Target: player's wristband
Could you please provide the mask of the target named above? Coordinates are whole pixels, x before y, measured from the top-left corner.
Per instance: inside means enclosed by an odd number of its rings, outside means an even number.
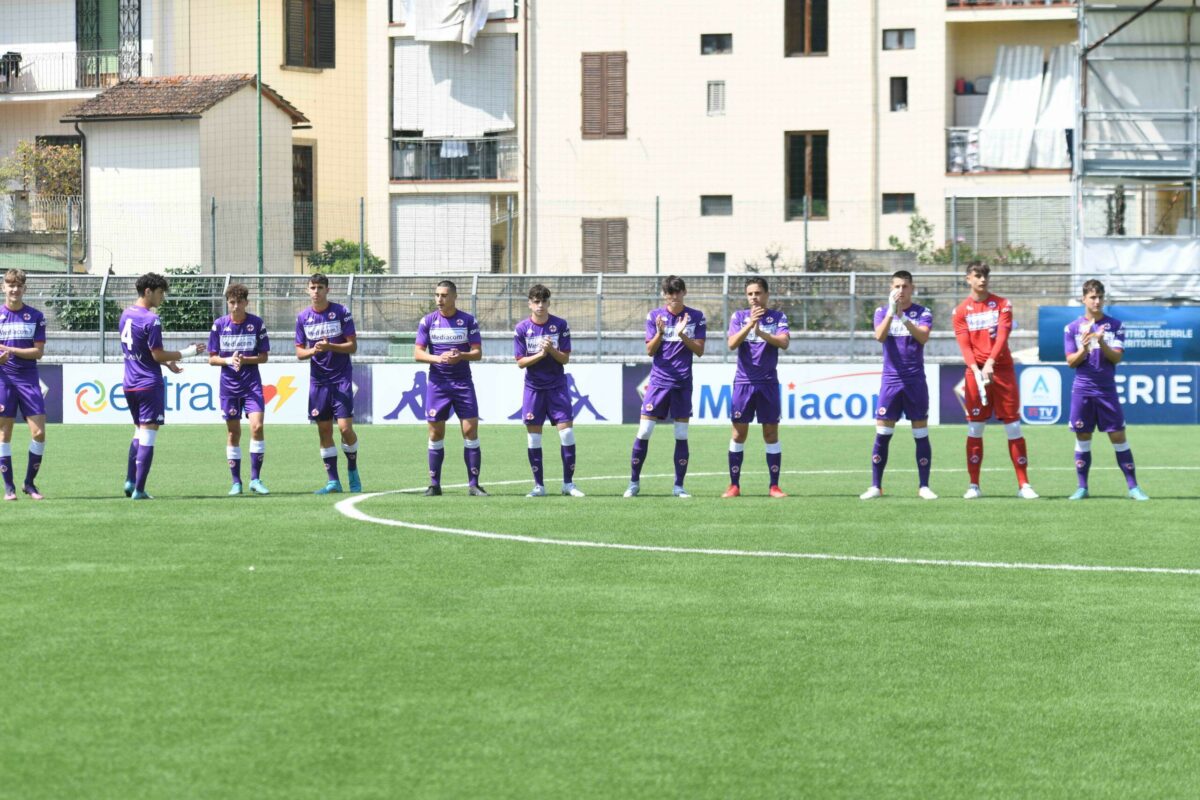
[[[197,351],[197,347],[194,345],[190,345],[180,351],[180,355],[182,359],[190,358],[196,355]]]

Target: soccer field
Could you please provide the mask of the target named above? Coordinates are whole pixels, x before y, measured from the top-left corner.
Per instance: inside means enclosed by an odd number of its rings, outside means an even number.
[[[692,427],[691,500],[671,498],[671,431],[653,437],[638,499],[623,499],[633,428],[580,427],[577,482],[589,498],[531,498],[522,429],[482,426],[484,499],[450,487],[441,499],[397,492],[341,505],[350,514],[446,529],[585,543],[721,551],[705,553],[572,546],[479,537],[351,519],[335,507],[350,496],[314,497],[324,478],[314,429],[270,427],[264,477],[273,495],[229,498],[222,426],[167,426],[160,435],[149,490],[158,500],[137,504],[121,496],[129,426],[51,426],[40,486],[48,500],[4,503],[0,554],[0,797],[381,797],[1188,796],[1200,785],[1200,621],[1200,471],[1193,428],[1132,427],[1130,437],[1148,504],[1128,501],[1108,443],[1097,437],[1091,500],[1064,501],[1076,484],[1068,429],[1028,427],[1031,480],[1043,499],[1020,501],[1001,430],[987,431],[982,501],[964,503],[964,427],[933,428],[935,502],[917,500],[911,438],[903,428],[892,446],[884,499],[865,504],[856,498],[868,484],[872,428],[783,428],[785,500],[768,500],[761,442],[752,428],[739,500],[718,499],[726,484],[726,429]],[[424,488],[426,464],[423,429],[363,426],[360,465],[367,492]],[[465,480],[456,432],[447,437],[446,484]],[[548,436],[547,487],[555,491],[560,471],[555,436]],[[23,475],[28,432],[19,427],[14,447],[17,476]],[[1150,571],[1077,570],[1064,567],[1140,567]],[[892,559],[830,560],[795,555]]]

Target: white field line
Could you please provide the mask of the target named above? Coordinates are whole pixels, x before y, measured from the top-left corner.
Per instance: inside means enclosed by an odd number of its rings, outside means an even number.
[[[482,531],[416,523],[371,516],[357,507],[361,501],[392,494],[421,492],[423,487],[357,495],[340,501],[334,506],[338,512],[351,519],[381,525],[474,538],[556,546],[673,554],[760,558],[774,558],[900,565],[1008,570],[1157,574],[1200,576],[1200,568],[1180,568],[981,561],[793,552],[660,546],[557,539]],[[862,470],[828,471],[796,471],[790,474],[840,474]],[[623,476],[609,476],[581,477],[576,480],[607,480],[628,479]],[[508,485],[528,483],[528,479],[489,482],[493,485]],[[722,473],[693,473],[697,477],[727,474]],[[674,477],[664,474],[642,476],[649,478]],[[447,489],[465,485],[443,485]],[[1194,469],[1164,467],[1160,469]]]

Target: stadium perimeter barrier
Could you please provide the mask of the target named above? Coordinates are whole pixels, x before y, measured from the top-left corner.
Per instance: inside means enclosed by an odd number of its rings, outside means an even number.
[[[478,316],[484,332],[486,361],[474,367],[485,423],[518,424],[523,373],[512,366],[512,327],[527,314],[526,293],[529,284],[543,281],[554,291],[552,311],[572,322],[575,355],[569,368],[574,408],[581,424],[635,423],[649,370],[643,344],[645,312],[660,304],[657,276],[532,276],[456,275],[460,307]],[[870,424],[879,382],[879,346],[870,333],[873,313],[889,289],[887,273],[770,274],[772,304],[784,309],[791,321],[793,345],[780,361],[780,389],[785,424]],[[116,317],[135,295],[135,276],[29,276],[27,302],[48,311],[48,356],[41,369],[50,422],[127,423]],[[356,418],[364,424],[420,424],[424,418],[425,368],[411,362],[413,333],[420,318],[433,309],[432,290],[439,277],[332,275],[330,298],[350,306],[356,319],[361,349],[355,358]],[[291,355],[295,315],[309,303],[304,275],[172,276],[172,295],[161,309],[168,347],[206,337],[211,320],[225,313],[224,288],[237,281],[250,287],[254,310],[266,319],[277,357],[262,368],[270,423],[305,423],[308,369]],[[728,424],[734,356],[723,343],[728,317],[741,306],[745,274],[687,276],[689,305],[705,311],[710,332],[707,356],[696,363],[693,401],[696,424]],[[1195,363],[1159,364],[1124,363],[1117,375],[1130,424],[1200,422],[1196,390],[1200,375]],[[950,311],[966,294],[959,273],[918,273],[919,302],[935,309],[935,335],[927,349],[927,378],[934,401],[931,422],[962,422],[960,357],[949,324]],[[1036,361],[1039,310],[1060,314],[1078,298],[1077,280],[1068,273],[994,273],[993,287],[1014,302],[1017,325],[1012,341],[1022,360]],[[1062,424],[1069,406],[1071,372],[1058,363],[1018,365],[1023,419],[1030,424]],[[166,375],[169,419],[174,422],[210,422],[217,419],[218,371],[199,357],[186,364],[183,376]],[[1144,296],[1118,298],[1126,306],[1165,302],[1194,310],[1194,298],[1159,298],[1150,288]]]

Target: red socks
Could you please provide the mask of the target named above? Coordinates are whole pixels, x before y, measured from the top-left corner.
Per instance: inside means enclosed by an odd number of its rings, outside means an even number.
[[[980,481],[980,473],[983,456],[983,439],[967,436],[967,466],[970,484],[978,485]]]
[[[1029,483],[1027,475],[1027,457],[1026,440],[1022,437],[1015,439],[1010,439],[1008,443],[1009,447],[1010,457],[1015,469],[1019,486]]]

